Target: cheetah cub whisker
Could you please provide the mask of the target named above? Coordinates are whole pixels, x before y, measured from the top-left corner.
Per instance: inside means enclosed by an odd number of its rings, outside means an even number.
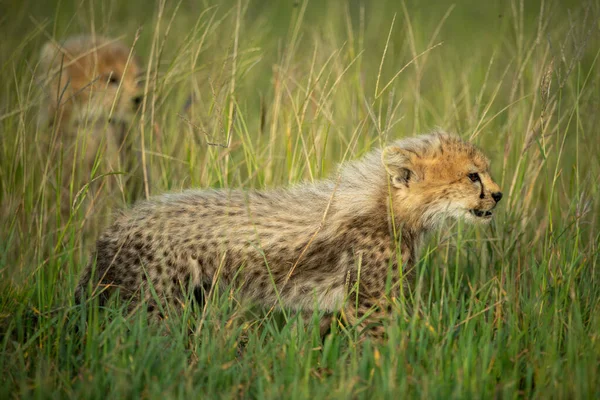
[[[474,223],[488,223],[502,194],[489,173],[489,162],[479,149],[453,135],[438,132],[431,134],[399,140],[381,150],[374,150],[360,160],[341,165],[339,178],[268,191],[214,190],[193,190],[153,197],[122,213],[101,237],[76,290],[76,297],[81,302],[90,287],[105,300],[116,288],[136,306],[145,300],[151,313],[157,314],[159,307],[148,289],[150,282],[163,305],[176,306],[186,295],[181,288],[206,286],[214,282],[225,287],[233,284],[244,298],[268,307],[283,305],[307,313],[317,307],[328,316],[340,310],[350,324],[356,324],[376,339],[385,335],[382,323],[390,311],[390,299],[399,293],[386,293],[386,279],[391,276],[393,291],[398,292],[400,286],[410,284],[418,249],[424,234],[438,225],[447,217],[461,218]],[[350,301],[345,301],[348,288],[359,288]]]

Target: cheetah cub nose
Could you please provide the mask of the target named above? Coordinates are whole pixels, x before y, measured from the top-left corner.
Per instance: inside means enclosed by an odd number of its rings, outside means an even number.
[[[501,192],[496,192],[491,194],[492,198],[494,199],[496,203],[500,201],[502,199],[502,195],[503,196]]]
[[[133,100],[134,106],[136,109],[140,107],[141,104],[143,99],[142,96],[136,96]]]

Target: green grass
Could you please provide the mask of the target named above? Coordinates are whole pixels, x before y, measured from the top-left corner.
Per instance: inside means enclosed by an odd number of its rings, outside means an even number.
[[[493,398],[600,398],[600,139],[599,2],[521,1],[485,2],[359,1],[303,2],[191,1],[153,2],[13,0],[0,5],[0,245],[0,398],[140,398]],[[128,203],[127,192],[93,215],[77,209],[69,221],[61,220],[57,184],[59,159],[48,157],[41,144],[53,132],[37,125],[37,107],[43,99],[36,71],[38,52],[48,39],[93,31],[121,38],[130,44],[142,26],[135,50],[149,68],[147,106],[134,135],[143,134],[151,194],[191,187],[266,188],[319,179],[335,172],[337,162],[358,157],[384,142],[441,127],[477,142],[491,158],[493,174],[506,195],[492,225],[484,228],[452,223],[432,235],[420,255],[417,284],[408,298],[412,312],[399,312],[388,325],[389,340],[380,347],[363,340],[352,327],[334,326],[330,335],[320,340],[317,325],[294,324],[295,317],[238,305],[228,292],[213,294],[204,313],[191,305],[164,327],[148,326],[143,312],[127,318],[116,307],[76,306],[72,294],[97,232],[110,221],[113,208]],[[195,98],[188,113],[181,110],[191,93]],[[206,142],[229,143],[229,147],[211,146]]]

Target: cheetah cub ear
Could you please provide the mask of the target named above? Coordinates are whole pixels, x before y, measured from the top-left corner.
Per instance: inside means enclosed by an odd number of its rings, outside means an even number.
[[[392,181],[392,185],[397,188],[407,188],[410,182],[414,182],[420,179],[414,160],[414,154],[400,147],[394,146],[388,146],[382,150],[382,161],[384,166]]]

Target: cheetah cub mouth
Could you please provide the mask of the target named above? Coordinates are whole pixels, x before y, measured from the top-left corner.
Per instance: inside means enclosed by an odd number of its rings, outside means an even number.
[[[486,211],[478,209],[473,209],[469,210],[469,212],[476,217],[486,219],[491,219],[493,214],[491,210]]]

